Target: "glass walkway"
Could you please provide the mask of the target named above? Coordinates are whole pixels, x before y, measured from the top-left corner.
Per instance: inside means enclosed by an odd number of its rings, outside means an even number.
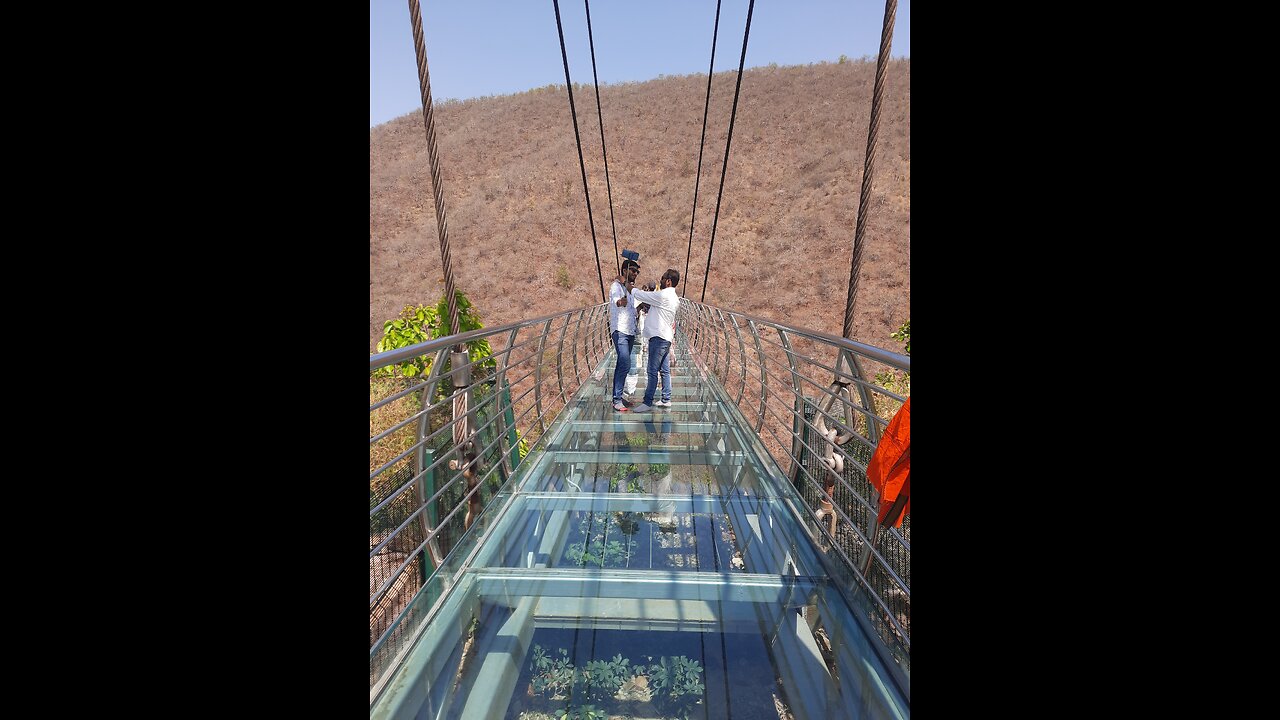
[[[531,451],[417,594],[397,622],[412,618],[424,629],[391,657],[381,640],[371,651],[371,718],[543,719],[548,718],[909,718],[909,670],[868,626],[867,618],[878,612],[844,560],[820,547],[811,511],[720,382],[699,369],[683,337],[674,349],[672,406],[643,414],[614,412],[609,403],[614,355],[606,350]],[[633,405],[642,399],[646,380],[642,369]]]

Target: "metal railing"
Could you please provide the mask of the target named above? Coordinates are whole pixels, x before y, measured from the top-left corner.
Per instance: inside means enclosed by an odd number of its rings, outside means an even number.
[[[699,369],[716,377],[779,466],[785,469],[808,506],[807,523],[815,539],[833,561],[834,574],[851,589],[867,591],[878,611],[867,618],[894,654],[910,652],[910,519],[905,517],[900,528],[877,526],[878,498],[866,478],[866,467],[885,427],[906,398],[900,392],[910,371],[910,357],[827,334],[786,325],[684,299],[676,322]]]
[[[488,329],[481,329],[370,356],[370,645],[390,659],[415,635],[417,613],[405,613],[411,599],[450,555],[477,508],[483,507],[518,469],[526,451],[536,442],[611,348],[607,332],[607,306],[601,304]],[[491,355],[481,358],[477,347],[482,341],[490,343]],[[472,482],[463,477],[468,464],[475,468]],[[470,353],[450,352],[465,342]]]
[[[525,449],[535,444],[611,350],[606,304],[597,305],[427,342],[370,356],[370,600],[371,684],[418,632],[432,602],[408,603],[420,591],[437,598],[448,588],[448,573],[436,574],[465,531],[469,515],[487,503],[521,467]],[[883,429],[906,397],[899,392],[911,358],[879,348],[686,300],[681,303],[676,337],[702,372],[715,378],[779,467],[785,469],[807,507],[803,520],[830,563],[831,577],[852,592],[866,592],[875,610],[867,618],[891,652],[909,664],[910,598],[910,518],[899,528],[876,528],[877,498],[865,478],[866,467]],[[473,441],[478,463],[474,483],[464,479],[467,441]],[[482,363],[474,346],[488,340],[493,353]],[[470,343],[471,356],[449,352],[460,343]]]

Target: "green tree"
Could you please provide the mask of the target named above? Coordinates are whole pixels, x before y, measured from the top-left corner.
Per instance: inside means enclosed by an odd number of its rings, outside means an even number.
[[[910,395],[910,373],[899,371],[877,373],[875,381],[884,388],[906,395]],[[911,337],[910,320],[906,320],[890,337],[904,343],[904,351],[906,355],[910,356],[910,341]]]
[[[423,305],[406,306],[397,317],[384,323],[384,337],[376,344],[376,351],[380,353],[447,336],[449,332],[447,298],[442,297],[435,307]],[[432,355],[423,355],[378,370],[375,375],[379,377],[409,377],[425,375],[431,371]],[[463,333],[483,328],[480,315],[473,305],[460,290],[455,290],[455,300],[458,310],[459,332]],[[497,367],[488,340],[474,340],[468,343],[468,356],[474,365],[472,373],[480,373]],[[447,373],[450,368],[447,364],[442,370]]]
[[[396,318],[385,322],[383,338],[376,344],[376,351],[380,353],[424,342],[432,338],[439,319],[435,308],[423,305],[411,306],[405,307]],[[374,373],[379,377],[403,376],[408,377],[427,374],[431,362],[427,356],[420,356],[398,364],[381,368]]]
[[[911,352],[910,343],[911,336],[910,319],[900,326],[898,330],[890,335],[891,338],[905,342],[905,354],[910,355]]]

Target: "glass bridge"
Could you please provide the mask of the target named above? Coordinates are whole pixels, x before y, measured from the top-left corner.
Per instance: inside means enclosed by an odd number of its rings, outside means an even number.
[[[468,529],[445,551],[438,545],[467,504],[456,500],[450,518],[430,498],[445,491],[421,483],[433,456],[416,456],[417,514],[391,524],[422,531],[386,563],[406,571],[420,563],[423,569],[385,629],[371,630],[370,718],[467,718],[540,720],[544,718],[909,718],[909,653],[902,614],[866,577],[823,524],[814,520],[814,491],[825,478],[798,462],[785,472],[761,441],[769,362],[759,338],[782,326],[743,323],[760,354],[749,353],[729,315],[686,300],[672,362],[672,406],[644,414],[615,412],[610,405],[614,354],[597,332],[576,330],[570,348],[581,346],[582,378],[572,394],[561,389],[561,405],[547,424],[540,391],[518,395],[511,349],[522,347],[515,329],[511,331],[498,368],[499,406],[528,407],[537,441],[520,461],[507,426],[520,426],[512,413],[479,411],[478,426],[489,417],[493,461],[476,495],[492,492]],[[533,330],[524,344],[538,366],[521,379],[527,386],[550,384],[551,348],[560,347],[557,367],[569,365],[564,343],[575,320],[569,314],[556,339],[556,319],[521,324]],[[785,436],[801,453],[822,454],[805,430],[804,403],[796,402],[786,419],[802,431]],[[754,401],[743,402],[747,381],[748,357],[759,360],[761,380]],[[779,330],[791,370],[796,370],[795,328]],[[605,327],[599,313],[582,311],[577,323]],[[375,598],[384,605],[394,585],[388,574]],[[881,545],[872,555],[890,572],[889,551]],[[632,404],[638,404],[647,382],[642,368]],[[734,344],[742,348],[741,374],[733,368]],[[445,347],[437,342],[436,371],[442,370]],[[857,525],[852,502],[840,515]],[[384,539],[370,562],[394,544]],[[887,615],[897,631],[885,632]]]

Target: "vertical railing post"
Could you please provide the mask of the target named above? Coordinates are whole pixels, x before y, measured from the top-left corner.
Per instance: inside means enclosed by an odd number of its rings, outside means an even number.
[[[594,318],[594,312],[589,309],[584,309],[584,313],[586,320],[584,324],[586,328],[583,334],[582,340],[583,344],[583,355],[584,365],[589,377],[590,375],[590,360],[594,355],[593,351],[596,344],[596,335],[592,330],[592,321]]]
[[[713,314],[712,309],[708,306],[704,306],[703,311],[703,327],[710,346],[707,354],[706,371],[709,376],[715,377],[718,362],[719,348],[718,338],[716,337],[713,326]]]
[[[701,354],[701,335],[700,330],[701,306],[695,302],[690,301],[688,317],[687,340],[689,351],[690,363],[696,363]]]
[[[514,430],[514,416],[508,412],[510,403],[510,392],[504,392],[507,385],[506,378],[506,373],[512,349],[516,343],[518,333],[521,327],[511,329],[507,342],[506,348],[499,360],[493,391],[494,395],[493,401],[496,411],[496,421],[499,458],[499,470],[502,483],[506,482],[512,469],[509,465],[510,456],[503,447],[509,432]],[[508,416],[512,418],[508,426]],[[506,405],[502,404],[505,396]]]
[[[717,307],[716,312],[720,322],[720,326],[718,332],[723,336],[725,344],[725,369],[722,377],[727,395],[728,382],[731,365],[731,347],[727,330],[727,323],[723,312]]]
[[[502,392],[505,399],[504,411],[504,419],[508,427],[507,440],[510,448],[517,448],[509,455],[503,455],[508,460],[510,473],[514,473],[521,460],[519,449],[520,438],[518,430],[515,425],[515,421],[512,397],[509,383],[505,383]]]
[[[863,381],[853,383],[857,388],[862,401],[862,407],[865,412],[869,413],[865,418],[868,430],[868,438],[873,448],[878,444],[881,433],[879,425],[871,416],[878,416],[873,396],[864,384],[866,380],[858,358],[846,349],[841,349],[837,361],[837,373],[835,381],[842,382],[841,371],[848,378]]]
[[[676,326],[685,340],[685,347],[689,352],[689,360],[691,364],[699,353],[694,349],[698,343],[698,304],[690,299],[680,300],[680,315],[676,315]]]
[[[558,345],[556,367],[559,388],[562,398],[562,402],[567,406],[568,401],[564,385],[563,366],[564,368],[563,356],[564,345],[570,320],[570,312],[563,315],[565,322],[561,329],[561,333]]]
[[[433,556],[439,555],[439,550],[432,539],[426,550],[418,554],[419,580],[419,587],[425,584],[434,569],[440,565],[442,560]],[[424,473],[416,472],[415,492],[418,507],[424,506],[434,492],[434,470]],[[428,536],[430,528],[434,527],[437,515],[432,513],[428,519],[428,513],[434,510],[434,504],[419,514],[418,524],[424,538]],[[425,461],[428,468],[434,458],[434,450],[429,449],[420,454]]]
[[[800,480],[801,471],[804,461],[805,444],[802,439],[809,434],[805,431],[804,418],[804,396],[796,395],[793,405],[792,450],[792,458],[793,464],[788,476],[798,491],[803,491],[803,485]]]
[[[801,419],[803,415],[803,403],[804,393],[800,383],[800,375],[795,356],[789,336],[781,327],[777,327],[780,338],[787,356],[788,363],[790,367],[792,379],[793,397],[798,398],[800,402],[793,402],[793,412],[799,412]],[[793,461],[800,456],[801,445],[799,436],[793,433],[792,444],[792,455]]]
[[[710,362],[707,363],[707,371],[710,376],[715,377],[719,359],[719,339],[713,328],[713,316],[712,309],[708,306],[704,306],[704,327],[712,346],[710,356]]]
[[[535,404],[539,426],[539,437],[546,433],[543,417],[541,386],[542,382],[542,372],[545,355],[545,347],[547,336],[550,331],[554,318],[547,320],[539,339],[537,350],[537,358],[535,366]]]
[[[761,401],[755,430],[757,434],[761,431],[764,417],[768,391],[766,376],[766,362],[761,343],[757,326],[753,320],[748,319],[748,326],[753,337],[760,363]]]
[[[688,323],[688,335],[687,339],[689,347],[689,359],[691,364],[696,365],[700,360],[702,353],[701,339],[702,335],[700,329],[702,309],[699,304],[694,303],[689,306]]]
[[[605,311],[602,318],[592,321],[594,327],[598,328],[596,335],[599,340],[599,353],[596,362],[603,362],[604,358],[607,354],[607,350],[606,345],[612,345],[608,338],[603,331],[607,326],[607,311]]]
[[[606,353],[605,347],[606,339],[602,331],[603,329],[607,328],[607,308],[604,312],[603,322],[593,317],[599,313],[592,311],[593,318],[589,321],[590,328],[594,328],[592,335],[596,342],[592,344],[598,351],[592,355],[592,364],[599,364],[603,359]]]
[[[858,558],[858,567],[869,586],[871,581],[868,577],[872,556],[872,546],[878,542],[881,527],[879,523],[877,508],[873,505],[870,515],[866,534],[868,541],[864,543]]]
[[[733,324],[739,347],[742,371],[741,376],[741,383],[739,393],[735,403],[741,409],[741,402],[746,386],[746,352],[740,329],[735,315],[730,312],[729,317]]]
[[[575,380],[577,384],[575,391],[582,386],[582,382],[578,366],[578,343],[582,328],[582,323],[586,310],[584,309],[578,313],[577,322],[571,346],[571,352],[573,360],[574,374]]]
[[[713,343],[713,349],[711,361],[708,367],[708,374],[719,379],[718,373],[721,335],[716,320],[715,308],[708,306],[706,316],[707,327]]]
[[[710,324],[709,317],[710,311],[707,305],[700,305],[698,329],[702,363],[709,375],[714,375],[713,347],[714,339],[709,330]]]
[[[423,441],[430,432],[430,422],[433,411],[435,391],[448,347],[436,351],[420,401],[423,411],[418,423],[415,441],[418,447],[414,455],[414,475],[419,478],[415,484],[418,507],[426,505],[427,499],[434,495],[434,470],[424,476],[423,470],[434,462],[434,450],[428,450]],[[423,537],[428,537],[434,529],[438,515],[434,503],[418,516]],[[437,536],[428,543],[431,559],[435,567],[439,567],[443,560],[443,555],[438,545]],[[422,573],[423,583],[430,573]]]

